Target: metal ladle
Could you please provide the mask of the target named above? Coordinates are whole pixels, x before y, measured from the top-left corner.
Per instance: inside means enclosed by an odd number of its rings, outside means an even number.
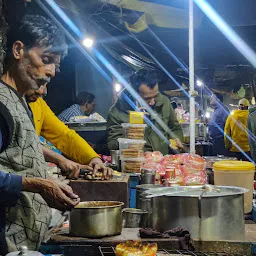
[[[202,217],[202,200],[204,193],[209,192],[216,192],[220,193],[221,191],[218,187],[211,185],[207,184],[203,186],[202,189],[203,190],[198,199],[198,215],[201,220]]]

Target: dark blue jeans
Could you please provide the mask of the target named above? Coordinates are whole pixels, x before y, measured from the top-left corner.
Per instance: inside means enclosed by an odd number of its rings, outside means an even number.
[[[216,155],[221,155],[228,156],[228,149],[225,148],[224,138],[222,136],[221,138],[217,138],[213,140],[212,139],[213,147],[213,155],[218,156]]]
[[[245,155],[240,152],[229,152],[229,156],[231,157],[235,157],[239,160],[246,161],[250,161]],[[251,155],[250,152],[244,152],[250,157],[251,159]]]

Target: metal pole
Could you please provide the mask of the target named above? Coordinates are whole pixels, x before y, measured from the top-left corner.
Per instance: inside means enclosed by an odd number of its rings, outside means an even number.
[[[190,94],[190,153],[195,155],[195,107],[194,78],[194,27],[193,6],[193,0],[189,0],[189,74]]]

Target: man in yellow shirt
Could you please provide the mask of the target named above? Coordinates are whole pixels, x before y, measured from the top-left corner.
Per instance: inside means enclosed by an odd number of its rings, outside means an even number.
[[[226,121],[225,127],[224,129],[225,135],[227,135],[232,139],[232,144],[227,137],[228,136],[224,136],[225,146],[230,151],[229,155],[235,157],[240,160],[243,160],[248,161],[247,157],[240,151],[242,151],[248,155],[250,158],[250,150],[248,138],[247,123],[249,112],[248,107],[249,109],[249,101],[244,98],[239,101],[238,105],[239,109],[234,111],[235,112],[230,115],[229,115]]]
[[[105,177],[111,175],[112,170],[104,165],[98,155],[89,144],[74,131],[70,129],[61,121],[60,121],[47,104],[42,98],[43,95],[46,90],[46,84],[37,91],[30,90],[26,94],[26,99],[29,104],[32,111],[37,135],[42,136],[49,141],[65,155],[74,161],[68,160],[63,156],[44,147],[43,150],[46,161],[55,163],[64,171],[70,173],[69,178],[77,177],[81,168],[86,168],[82,165],[89,165],[96,172],[99,170],[103,172]]]

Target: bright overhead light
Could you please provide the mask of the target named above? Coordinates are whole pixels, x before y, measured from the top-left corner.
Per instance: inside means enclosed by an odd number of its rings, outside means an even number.
[[[205,115],[206,118],[210,118],[211,116],[210,112],[207,111]]]
[[[203,82],[201,80],[198,80],[196,81],[197,85],[198,86],[200,87],[203,86]]]
[[[115,91],[117,92],[121,92],[120,91],[122,87],[120,83],[115,83],[114,88],[115,86]]]
[[[91,38],[85,38],[83,41],[83,45],[88,48],[91,48],[94,42]]]

